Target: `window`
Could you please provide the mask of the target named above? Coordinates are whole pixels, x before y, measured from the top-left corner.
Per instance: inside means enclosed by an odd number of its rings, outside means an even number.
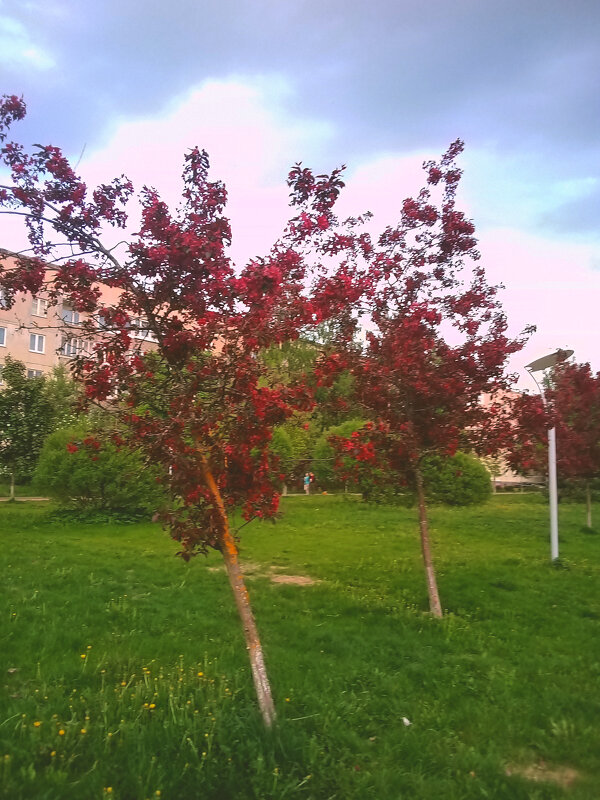
[[[36,297],[34,297],[32,301],[32,316],[45,317],[47,316],[48,301],[44,299]]]
[[[69,357],[73,357],[78,355],[85,351],[85,343],[84,339],[63,337],[62,344],[60,352],[61,354]]]
[[[28,369],[27,372],[27,377],[30,378],[37,378],[42,377],[43,373],[43,371],[42,370],[32,369]]]
[[[0,288],[0,309],[6,308],[7,306],[6,295],[4,290]]]
[[[134,338],[148,341],[157,342],[157,339],[153,331],[148,328],[148,323],[146,319],[141,318],[132,318],[130,323]]]
[[[45,353],[45,336],[38,334],[30,334],[30,352],[41,353]]]
[[[6,335],[7,329],[4,327],[0,327],[0,346],[6,346]]]
[[[63,321],[68,324],[78,324],[80,320],[79,317],[79,312],[75,310],[67,303],[63,303],[61,315]]]

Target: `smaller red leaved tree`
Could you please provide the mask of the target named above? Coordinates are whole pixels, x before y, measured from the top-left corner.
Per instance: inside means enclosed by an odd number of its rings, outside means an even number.
[[[185,559],[213,548],[221,551],[244,630],[256,689],[265,725],[272,725],[275,711],[260,643],[238,559],[237,533],[230,528],[230,511],[239,508],[245,521],[274,516],[278,507],[280,476],[270,445],[272,429],[298,410],[312,408],[312,393],[302,376],[281,385],[268,384],[259,354],[265,348],[298,338],[301,333],[333,317],[349,332],[355,322],[347,309],[372,283],[367,267],[369,252],[360,233],[360,218],[340,223],[332,211],[342,185],[341,170],[319,177],[298,165],[290,172],[291,203],[297,211],[267,257],[253,260],[237,273],[227,254],[231,233],[225,213],[226,193],[223,183],[208,180],[208,155],[195,147],[185,157],[181,207],[172,213],[153,188],[144,187],[140,193],[141,217],[139,231],[111,248],[103,242],[111,229],[127,229],[127,206],[134,186],[123,176],[90,191],[57,147],[35,145],[29,154],[21,144],[6,141],[8,127],[26,114],[23,101],[13,95],[0,102],[0,160],[10,172],[10,182],[0,187],[1,212],[24,217],[34,254],[0,262],[0,287],[9,306],[18,292],[41,293],[51,305],[66,302],[83,317],[73,336],[88,338],[88,351],[73,358],[74,371],[84,385],[87,401],[100,404],[114,415],[116,444],[143,450],[149,462],[159,469],[171,503],[161,514]],[[108,306],[102,302],[102,286],[109,288],[118,299]]]
[[[356,397],[370,423],[348,438],[335,441],[344,465],[351,456],[358,470],[370,469],[374,480],[412,487],[417,494],[422,547],[431,613],[440,617],[442,613],[431,550],[421,463],[428,454],[453,455],[458,448],[490,453],[496,448],[497,430],[491,435],[500,399],[484,407],[479,400],[483,392],[499,399],[512,380],[505,372],[506,359],[522,347],[530,330],[514,340],[507,335],[507,323],[498,299],[498,288],[488,284],[476,248],[473,223],[456,209],[456,193],[461,174],[455,162],[464,145],[456,140],[439,162],[426,162],[427,184],[416,198],[404,200],[398,225],[385,230],[374,247],[372,262],[373,290],[365,300],[371,324],[365,348],[347,347],[321,362],[321,380],[326,382],[339,367],[351,371]]]
[[[600,372],[594,374],[588,363],[581,364],[564,362],[557,365],[549,375],[544,393],[546,401],[545,408],[540,396],[524,395],[515,399],[512,407],[513,423],[513,435],[507,439],[507,462],[511,468],[520,473],[526,473],[532,470],[546,475],[548,468],[548,429],[555,426],[556,434],[557,471],[560,478],[582,483],[586,498],[586,519],[588,528],[592,528],[591,480],[600,476]]]

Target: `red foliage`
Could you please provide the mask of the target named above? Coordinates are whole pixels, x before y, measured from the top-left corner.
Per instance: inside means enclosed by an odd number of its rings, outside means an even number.
[[[366,443],[371,442],[377,455],[378,475],[395,482],[412,478],[422,456],[430,452],[452,455],[460,446],[490,451],[498,446],[497,431],[492,442],[491,427],[494,411],[483,407],[480,401],[482,393],[498,395],[510,385],[511,377],[505,374],[506,359],[523,346],[528,331],[516,339],[508,338],[506,321],[497,296],[497,287],[488,284],[479,262],[473,223],[455,208],[455,196],[461,173],[454,163],[463,146],[457,140],[439,162],[426,162],[427,184],[416,197],[404,201],[398,226],[383,231],[372,257],[374,282],[365,299],[373,326],[364,349],[347,348],[337,363],[352,372],[357,398],[375,427],[362,429],[355,440],[337,443],[346,454],[364,462],[370,452]],[[321,381],[331,381],[335,366],[330,359],[322,362]],[[506,419],[503,430],[510,429]]]
[[[593,374],[589,364],[560,363],[554,368],[545,391],[546,409],[539,396],[524,396],[516,401],[513,411],[515,436],[510,440],[507,460],[512,468],[520,472],[532,470],[545,474],[547,470],[547,429],[554,426],[556,430],[557,458],[557,471],[562,478],[588,479],[600,475],[600,373]]]
[[[82,182],[58,148],[37,146],[28,154],[21,145],[7,142],[0,149],[0,160],[12,178],[0,191],[0,204],[6,212],[24,214],[34,255],[0,269],[0,283],[10,305],[16,291],[45,292],[51,304],[64,300],[88,315],[78,329],[94,343],[93,353],[74,359],[75,371],[84,384],[87,401],[108,404],[128,432],[128,442],[144,450],[150,463],[163,467],[162,482],[170,491],[175,503],[162,517],[181,544],[184,558],[209,546],[221,547],[222,505],[241,507],[245,519],[268,517],[277,512],[279,471],[270,450],[271,429],[297,409],[310,408],[314,400],[305,384],[267,388],[258,352],[265,346],[298,338],[306,329],[336,315],[347,338],[355,325],[347,307],[373,284],[368,265],[371,249],[368,237],[358,233],[360,218],[340,223],[332,210],[342,186],[341,169],[318,177],[298,164],[290,173],[291,202],[297,213],[269,254],[236,272],[226,252],[232,235],[224,212],[227,196],[223,183],[209,180],[208,154],[194,147],[185,157],[183,175],[183,205],[173,213],[153,189],[144,188],[140,195],[142,225],[126,246],[109,248],[100,241],[113,229],[124,229],[133,186],[124,176],[91,190]],[[0,103],[0,141],[4,143],[9,124],[25,115],[23,102],[11,96]],[[119,290],[115,307],[102,306],[100,284]],[[153,347],[141,346],[140,328],[152,337]],[[61,259],[60,240],[70,243],[68,260]],[[46,262],[51,254],[59,267],[48,273]],[[96,443],[86,440],[84,444],[92,453]]]

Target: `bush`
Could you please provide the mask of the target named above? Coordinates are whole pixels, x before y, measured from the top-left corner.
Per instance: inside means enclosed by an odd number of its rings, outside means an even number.
[[[106,433],[93,432],[87,422],[76,426],[59,430],[49,436],[42,449],[34,475],[34,484],[38,490],[59,501],[62,506],[86,512],[106,512],[129,518],[147,516],[161,504],[163,494],[156,480],[158,473],[144,462],[140,453],[126,448],[119,448]]]
[[[492,491],[491,478],[489,472],[480,460],[466,453],[458,452],[453,457],[429,456],[425,459],[422,465],[422,471],[427,499],[451,505],[462,506],[483,503],[488,499]]]

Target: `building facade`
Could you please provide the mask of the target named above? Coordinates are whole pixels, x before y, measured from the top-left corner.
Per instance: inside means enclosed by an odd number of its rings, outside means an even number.
[[[6,299],[0,289],[0,386],[2,367],[7,356],[25,363],[28,377],[37,377],[50,374],[55,367],[68,364],[73,357],[91,351],[92,342],[89,333],[82,332],[82,323],[89,319],[89,315],[76,311],[66,300],[50,305],[43,291],[36,297],[27,292],[18,292],[11,308],[7,307]],[[131,320],[133,336],[139,349],[153,348],[154,337],[144,326],[144,319]],[[119,290],[101,286],[100,307],[110,307],[118,304]],[[13,254],[0,250],[0,263],[4,269],[9,269],[14,260]],[[98,324],[98,338],[101,338],[101,326]]]

